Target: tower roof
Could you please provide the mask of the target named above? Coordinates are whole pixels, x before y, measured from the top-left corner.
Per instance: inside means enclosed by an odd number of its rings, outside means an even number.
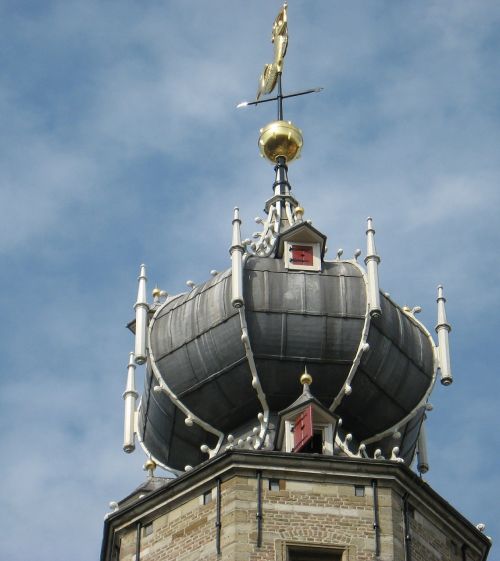
[[[449,326],[446,320],[442,290],[438,293],[438,345],[416,317],[417,309],[402,308],[379,289],[378,274],[380,259],[375,246],[375,231],[372,218],[367,219],[365,268],[358,262],[359,252],[345,260],[340,250],[333,260],[326,259],[326,236],[314,227],[310,220],[304,221],[304,210],[291,193],[287,164],[298,156],[299,130],[283,120],[283,100],[317,90],[282,94],[282,72],[288,37],[288,18],[286,4],[273,24],[274,62],[263,70],[257,100],[246,105],[277,101],[279,119],[261,130],[259,145],[274,165],[273,195],[265,205],[266,218],[255,220],[263,226],[253,242],[242,240],[239,210],[234,209],[230,250],[231,266],[200,285],[189,283],[191,291],[161,300],[158,290],[152,307],[145,300],[146,269],[141,268],[136,308],[136,362],[147,361],[146,383],[138,414],[138,440],[157,463],[179,473],[230,449],[274,450],[280,414],[310,398],[317,408],[342,419],[335,443],[336,449],[351,457],[389,458],[411,465],[418,446],[420,430],[428,407],[428,400],[440,368],[445,384],[452,380],[447,351]],[[307,364],[315,380],[315,398],[300,392],[297,376]],[[130,390],[125,397],[129,408],[133,396]],[[278,88],[275,97],[263,97]],[[127,450],[133,448],[128,437]]]

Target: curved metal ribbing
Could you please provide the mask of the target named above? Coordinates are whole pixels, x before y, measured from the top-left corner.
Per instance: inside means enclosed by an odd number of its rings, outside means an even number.
[[[153,351],[149,344],[148,355],[152,372],[158,384],[158,387],[167,394],[171,402],[189,419],[208,432],[218,437],[218,441],[215,449],[209,451],[211,456],[216,454],[219,450],[224,439],[224,433],[213,426],[196,415],[190,410],[179,400],[177,396],[166,383],[158,369]],[[166,303],[156,311],[150,322],[148,332],[148,340],[151,341],[151,335],[156,319]]]
[[[345,396],[347,395],[346,390],[350,385],[356,373],[363,354],[365,352],[370,323],[370,306],[367,296],[366,303],[366,311],[363,328],[359,345],[348,375],[342,388],[334,399],[329,408],[333,413],[337,407],[338,407]],[[355,260],[347,260],[343,262],[349,263],[358,268],[362,275],[367,293],[368,295],[368,282],[366,273],[360,265]]]
[[[409,414],[389,428],[367,439],[362,441],[366,445],[376,442],[396,431],[400,427],[405,425],[425,406],[434,387],[437,377],[438,362],[437,361],[436,345],[430,333],[421,322],[416,319],[413,314],[406,313],[406,317],[412,322],[426,335],[430,342],[433,350],[433,373],[431,381],[427,390],[421,399]]]

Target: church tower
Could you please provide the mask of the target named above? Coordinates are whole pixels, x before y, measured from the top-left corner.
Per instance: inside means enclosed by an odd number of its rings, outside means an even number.
[[[265,218],[255,218],[261,229],[250,239],[243,239],[238,207],[228,219],[228,235],[231,227],[228,268],[199,285],[189,283],[189,292],[171,296],[155,287],[148,302],[146,267],[140,268],[135,318],[128,326],[135,335],[135,350],[130,353],[125,393],[124,452],[131,453],[139,442],[146,455],[147,480],[106,515],[101,561],[369,561],[486,561],[491,541],[420,478],[429,468],[425,438],[425,419],[430,407],[429,397],[438,379],[445,386],[452,383],[444,289],[438,286],[435,336],[416,318],[420,309],[401,307],[379,289],[374,220],[367,218],[364,257],[359,249],[347,259],[340,250],[332,260],[327,258],[327,237],[315,227],[292,192],[287,167],[300,156],[303,143],[302,131],[284,117],[285,99],[317,92],[318,88],[284,94],[281,84],[288,39],[288,17],[285,3],[272,26],[274,60],[263,69],[256,100],[239,106],[277,103],[277,119],[260,129],[259,152],[274,168],[271,197],[265,202]],[[145,369],[145,386],[140,402],[134,376],[139,365]],[[168,470],[159,477],[157,468]]]

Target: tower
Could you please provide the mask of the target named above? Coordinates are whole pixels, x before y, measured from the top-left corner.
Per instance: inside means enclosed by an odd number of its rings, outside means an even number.
[[[445,386],[452,382],[448,344],[449,330],[442,286],[438,290],[437,343],[417,318],[418,309],[401,308],[378,288],[378,257],[373,219],[367,219],[365,256],[327,258],[326,236],[304,218],[304,210],[292,193],[287,166],[301,155],[302,131],[284,118],[283,103],[287,97],[308,94],[316,89],[284,95],[281,82],[288,39],[286,3],[273,24],[274,62],[264,68],[256,100],[245,105],[277,101],[277,119],[260,130],[259,152],[274,165],[274,187],[254,242],[242,238],[239,209],[233,210],[229,268],[183,294],[170,296],[155,288],[152,304],[147,301],[145,266],[141,266],[135,319],[130,325],[137,343],[129,361],[125,399],[125,451],[132,452],[138,439],[148,455],[148,480],[120,503],[106,520],[102,559],[280,559],[285,560],[338,559],[440,559],[485,560],[490,545],[486,537],[437,495],[409,468],[417,454],[420,474],[428,470],[423,424],[429,407],[428,399],[438,377]],[[136,407],[135,368],[146,364],[145,388],[140,405]],[[156,477],[155,467],[165,466],[176,478]]]

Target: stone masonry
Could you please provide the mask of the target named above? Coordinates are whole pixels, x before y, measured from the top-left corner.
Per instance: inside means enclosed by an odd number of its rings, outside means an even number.
[[[168,481],[157,490],[132,495],[120,503],[118,511],[109,516],[106,522],[102,561],[287,561],[290,548],[302,546],[322,552],[322,559],[334,561],[365,561],[377,559],[387,561],[481,561],[485,559],[490,545],[485,537],[407,468],[395,462],[330,458],[315,455],[275,453],[238,453],[216,458],[175,480]],[[376,557],[375,509],[378,515],[380,556]],[[217,512],[220,508],[220,554],[217,554]],[[259,484],[262,521],[259,530]],[[406,496],[407,513],[405,530],[404,500]],[[374,508],[374,491],[378,499],[378,509]],[[217,480],[220,480],[220,497],[217,491]]]

